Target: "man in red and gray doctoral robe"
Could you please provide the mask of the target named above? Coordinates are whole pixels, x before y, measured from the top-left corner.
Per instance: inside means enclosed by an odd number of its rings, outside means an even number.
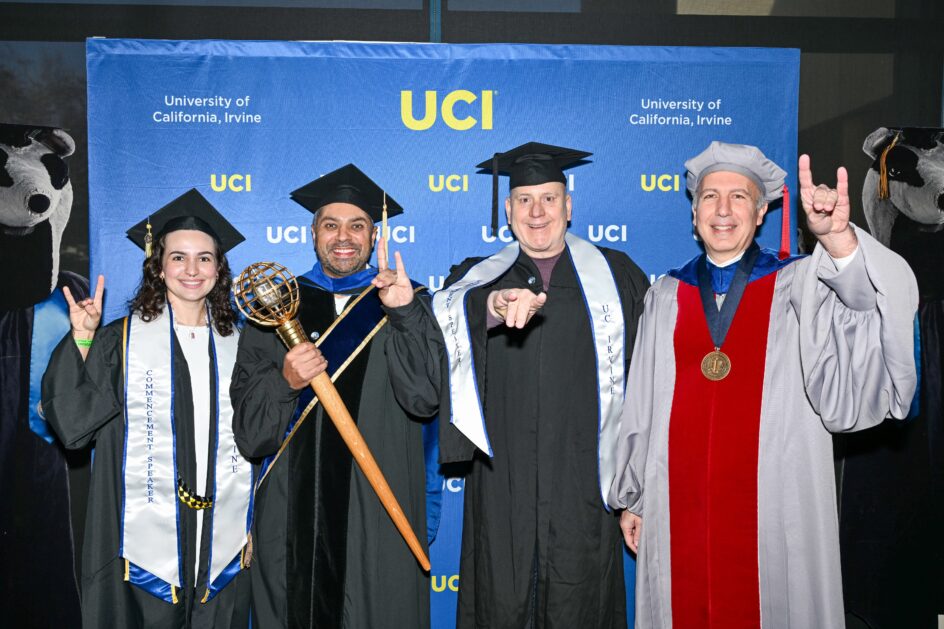
[[[905,261],[849,222],[847,171],[838,169],[836,189],[813,185],[808,155],[798,161],[802,206],[818,243],[811,257],[781,259],[753,241],[770,202],[780,197],[786,173],[754,147],[716,142],[686,163],[688,188],[693,197],[693,224],[706,252],[657,281],[647,295],[630,369],[618,447],[617,475],[607,499],[614,508],[622,509],[621,524],[627,544],[638,553],[636,628],[641,629],[840,628],[844,625],[831,433],[863,429],[907,413],[917,384],[912,341],[917,295],[915,280]]]

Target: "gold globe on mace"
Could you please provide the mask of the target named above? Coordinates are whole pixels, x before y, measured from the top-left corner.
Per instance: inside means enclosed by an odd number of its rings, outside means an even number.
[[[299,321],[295,318],[299,305],[299,293],[296,279],[285,267],[273,262],[260,262],[249,265],[233,283],[233,293],[237,307],[247,318],[260,325],[275,328],[279,337],[289,349],[305,341],[307,337]],[[327,372],[322,372],[311,381],[310,385],[399,532],[423,569],[429,572],[430,563],[417,537]]]

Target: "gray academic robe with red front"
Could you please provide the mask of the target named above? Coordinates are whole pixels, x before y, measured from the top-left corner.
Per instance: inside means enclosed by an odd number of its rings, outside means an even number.
[[[699,361],[712,347],[696,287],[670,275],[656,282],[647,296],[630,370],[618,449],[618,473],[609,496],[610,505],[640,514],[643,522],[637,567],[636,629],[763,627],[767,629],[839,628],[844,624],[831,433],[869,428],[889,417],[906,417],[916,384],[913,338],[917,293],[914,276],[903,260],[858,228],[859,249],[852,263],[840,272],[822,248],[748,285],[723,348],[731,354],[731,375],[715,384],[702,377]]]

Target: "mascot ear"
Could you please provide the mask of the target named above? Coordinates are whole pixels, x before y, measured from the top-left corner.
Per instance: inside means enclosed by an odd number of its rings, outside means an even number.
[[[60,157],[66,157],[72,155],[75,150],[75,143],[72,137],[62,129],[54,128],[43,132],[36,138],[52,150]]]
[[[882,151],[895,134],[892,130],[884,127],[880,127],[868,135],[863,144],[863,151],[873,159],[878,159]]]

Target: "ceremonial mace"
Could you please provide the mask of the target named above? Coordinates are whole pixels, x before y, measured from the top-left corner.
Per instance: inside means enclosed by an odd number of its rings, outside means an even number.
[[[295,278],[284,266],[269,262],[260,262],[249,265],[233,283],[233,292],[237,307],[249,319],[262,326],[275,327],[279,337],[289,349],[307,340],[306,334],[300,323],[295,317],[299,304],[298,286]],[[430,572],[430,563],[405,515],[327,372],[322,372],[311,381],[310,385],[390,517],[411,551],[424,570]]]

